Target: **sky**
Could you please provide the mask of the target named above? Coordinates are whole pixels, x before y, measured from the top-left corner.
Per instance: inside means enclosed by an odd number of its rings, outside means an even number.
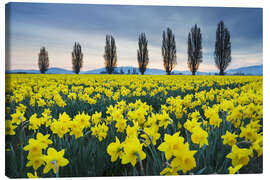
[[[214,61],[215,34],[218,23],[223,20],[231,35],[231,51],[232,61],[227,69],[232,69],[247,66],[258,65],[263,64],[262,55],[262,8],[239,8],[217,7],[196,7],[162,6],[102,5],[80,4],[61,4],[39,3],[9,3],[6,7],[6,68],[11,70],[18,69],[38,69],[37,61],[39,52],[41,47],[45,46],[49,56],[50,63],[50,67],[56,67],[63,68],[68,70],[72,69],[71,54],[75,42],[79,42],[82,47],[82,51],[84,55],[82,71],[91,70],[104,67],[104,58],[103,58],[106,34],[111,35],[115,38],[117,48],[118,66],[138,66],[137,60],[138,38],[140,33],[145,32],[148,41],[149,59],[149,63],[148,68],[154,68],[163,69],[163,63],[161,53],[162,33],[167,27],[171,28],[175,36],[177,51],[177,64],[174,70],[179,70],[183,71],[188,70],[187,63],[187,38],[191,28],[196,24],[200,27],[202,35],[202,40],[203,62],[200,64],[199,71],[206,72],[213,72],[217,71]]]

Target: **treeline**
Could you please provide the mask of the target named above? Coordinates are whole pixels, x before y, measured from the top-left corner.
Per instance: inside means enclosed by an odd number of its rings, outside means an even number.
[[[216,32],[216,37],[214,55],[214,60],[215,64],[219,71],[219,75],[224,75],[226,69],[231,61],[231,51],[230,32],[225,26],[223,21],[219,21]],[[187,52],[188,57],[187,60],[187,66],[194,76],[198,70],[200,65],[203,61],[202,44],[202,34],[200,28],[195,24],[191,29],[188,34],[188,38],[187,45],[188,45]],[[162,34],[162,43],[161,50],[163,62],[164,69],[169,76],[177,64],[177,56],[175,36],[173,32],[169,27]],[[104,63],[106,70],[107,74],[112,74],[117,66],[117,55],[116,42],[113,36],[109,35],[106,35],[104,53]],[[148,41],[144,32],[139,35],[138,42],[137,56],[138,68],[142,75],[144,74],[148,66],[149,62]],[[72,65],[74,73],[79,74],[80,70],[83,65],[83,55],[81,46],[79,43],[75,42],[72,53]],[[48,53],[44,47],[42,47],[38,56],[38,65],[41,73],[45,73],[49,67],[49,60]]]

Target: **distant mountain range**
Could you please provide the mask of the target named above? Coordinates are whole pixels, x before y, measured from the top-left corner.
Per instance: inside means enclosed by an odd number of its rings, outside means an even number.
[[[238,75],[236,74],[243,75],[263,75],[263,65],[258,65],[254,66],[250,66],[227,70],[226,73],[229,75]],[[60,68],[58,68],[52,67],[54,68],[49,68],[46,74],[74,74],[73,71]],[[129,66],[125,66],[121,67],[118,67],[114,70],[119,73],[122,71],[126,74],[130,73],[131,74],[133,73],[133,69],[135,68],[137,73],[139,73],[139,72],[138,68]],[[38,74],[41,72],[38,70],[30,70],[18,69],[16,70],[7,70],[6,73],[12,73],[31,74]],[[165,71],[160,69],[148,68],[145,73],[147,75],[165,75],[166,73]],[[106,73],[106,69],[104,68],[100,68],[98,69],[97,69],[85,71],[80,72],[80,74],[99,74]],[[173,74],[178,74],[189,75],[192,73],[189,71],[173,71]],[[198,72],[195,74],[200,75],[213,75],[217,73],[218,72]]]
[[[243,73],[247,75],[263,75],[263,65],[254,65],[256,66],[251,66],[243,67],[235,69],[231,69],[226,72],[229,74],[239,74]]]

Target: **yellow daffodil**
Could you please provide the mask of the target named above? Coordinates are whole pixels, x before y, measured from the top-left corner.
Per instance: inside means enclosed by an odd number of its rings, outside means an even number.
[[[122,157],[122,161],[121,162],[122,164],[126,164],[131,163],[133,167],[134,166],[136,165],[137,160],[140,161],[144,160],[146,157],[145,151],[144,153],[142,149],[143,145],[144,144],[141,144],[137,138],[133,137],[126,139],[124,143],[123,142],[124,153]]]
[[[95,125],[96,126],[91,128],[92,134],[92,135],[96,136],[99,140],[100,141],[101,141],[107,137],[108,125],[107,127],[105,123],[101,124]]]
[[[44,160],[46,164],[43,170],[43,173],[46,174],[47,174],[52,168],[54,173],[59,172],[59,167],[63,167],[69,164],[69,161],[65,158],[64,157],[65,150],[63,148],[62,150],[58,152],[53,148],[49,148],[47,152],[47,155],[43,155],[42,158]]]
[[[229,170],[229,174],[234,174],[240,170],[243,166],[244,165],[240,164],[235,167],[230,166],[228,169]]]
[[[37,140],[36,140],[32,138],[27,141],[30,143],[23,148],[25,151],[29,151],[29,154],[34,155],[40,155],[42,153],[42,149],[46,149],[44,148],[48,147],[44,144],[39,142],[41,141]]]
[[[107,152],[111,157],[111,162],[115,162],[118,158],[119,157],[120,159],[123,155],[123,146],[120,142],[118,138],[116,136],[116,141],[109,144],[107,148]]]
[[[34,174],[30,173],[27,173],[27,177],[30,178],[39,178],[36,171],[35,170]]]
[[[233,145],[232,148],[232,152],[227,155],[226,157],[231,159],[232,161],[232,165],[235,167],[239,165],[243,165],[243,166],[248,164],[249,160],[249,155],[251,155],[251,153],[249,149],[242,148],[242,149],[239,148],[235,145]]]
[[[176,168],[183,171],[183,173],[185,173],[190,170],[196,167],[196,161],[194,157],[194,154],[198,151],[191,151],[186,148],[185,147],[182,151],[181,155],[178,155],[172,160],[171,165],[173,168]]]
[[[198,126],[197,126],[193,128],[192,131],[191,139],[194,144],[199,144],[200,148],[205,144],[208,145],[208,133]]]
[[[17,126],[13,124],[11,120],[6,120],[5,123],[5,134],[8,135],[15,135],[15,133],[14,128],[15,130]]]
[[[174,135],[165,134],[164,138],[164,142],[163,143],[159,145],[158,149],[159,151],[163,151],[165,154],[165,158],[168,160],[176,153],[184,147],[184,138],[179,136],[180,132],[176,132]]]
[[[34,170],[36,170],[40,167],[45,164],[42,158],[41,159],[41,154],[37,156],[32,156],[32,157],[30,156],[28,163],[27,162],[26,167],[28,167],[32,166]]]
[[[236,142],[237,135],[228,131],[226,131],[226,134],[220,137],[223,139],[223,144],[227,144],[231,146],[235,145],[237,141]]]
[[[37,133],[36,138],[40,143],[44,145],[44,146],[46,149],[48,145],[54,143],[49,139],[48,139],[50,136],[50,134],[43,135],[42,133]]]

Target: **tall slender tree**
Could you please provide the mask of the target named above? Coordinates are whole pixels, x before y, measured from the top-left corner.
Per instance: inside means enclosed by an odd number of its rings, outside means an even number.
[[[83,64],[83,54],[81,49],[81,45],[80,44],[75,42],[73,49],[72,55],[72,59],[73,71],[77,74],[79,73],[81,68]]]
[[[38,55],[38,64],[40,72],[43,74],[48,70],[49,66],[49,60],[48,53],[45,48],[46,47],[42,47],[40,50],[40,53]]]
[[[117,59],[116,46],[115,39],[112,37],[114,36],[106,35],[105,48],[104,58],[105,62],[104,62],[106,70],[109,73],[107,74],[112,74],[117,65]]]
[[[197,71],[201,62],[202,62],[202,37],[201,32],[199,26],[198,28],[196,23],[195,26],[191,28],[191,32],[188,35],[188,59],[187,63],[189,68],[192,73],[194,76]]]
[[[164,68],[168,76],[169,75],[171,74],[171,72],[176,65],[177,64],[176,57],[176,48],[175,37],[171,29],[169,28],[167,28],[167,32],[163,31],[162,49],[163,62]]]
[[[147,48],[148,41],[147,41],[145,33],[141,33],[139,36],[139,40],[138,43],[139,49],[137,51],[137,58],[139,67],[139,71],[140,71],[143,76],[146,70],[149,62],[148,51],[148,46]]]
[[[230,34],[229,30],[226,28],[223,21],[220,21],[217,28],[216,33],[215,51],[214,53],[215,63],[220,72],[218,73],[223,76],[226,69],[231,61],[231,49]]]

